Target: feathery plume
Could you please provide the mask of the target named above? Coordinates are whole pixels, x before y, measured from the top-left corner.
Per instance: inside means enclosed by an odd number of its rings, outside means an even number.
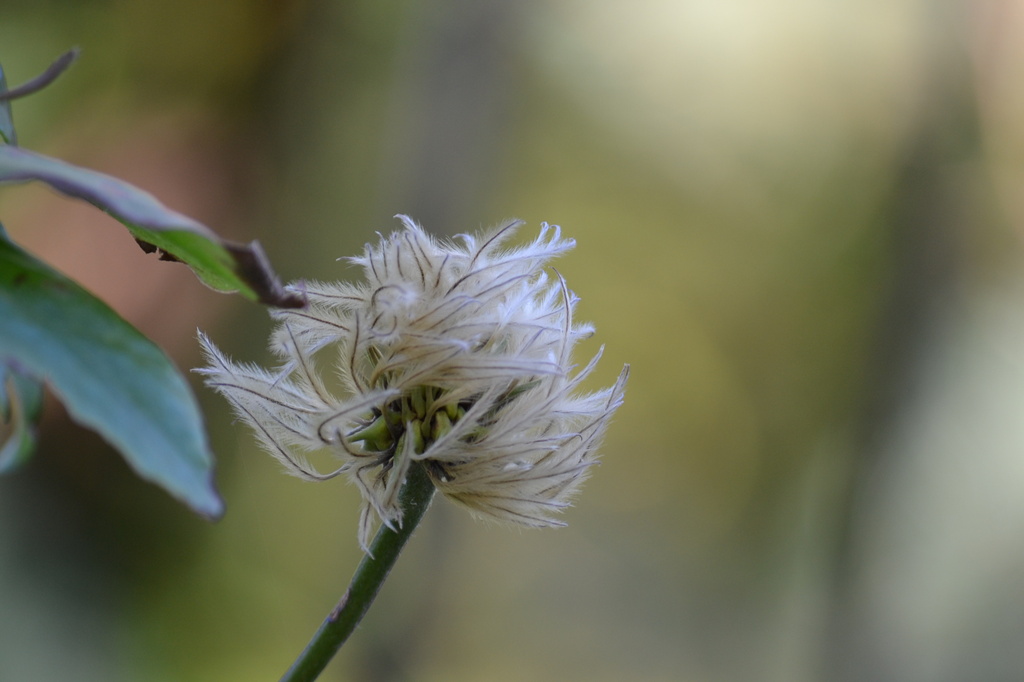
[[[402,522],[398,493],[412,462],[421,462],[439,491],[477,516],[534,527],[565,525],[557,518],[585,479],[610,419],[622,401],[629,366],[611,387],[590,394],[578,388],[595,367],[601,351],[577,372],[571,358],[575,342],[594,333],[592,327],[572,321],[577,299],[557,272],[544,270],[549,261],[575,247],[573,240],[561,238],[560,228],[544,223],[535,241],[512,249],[503,246],[522,223],[514,220],[480,236],[461,235],[454,241],[436,241],[406,216],[398,216],[405,226],[349,261],[363,268],[366,281],[358,284],[313,282],[289,287],[308,298],[306,309],[274,311],[277,324],[270,345],[283,362],[274,372],[230,361],[202,333],[199,337],[210,365],[199,370],[207,384],[225,396],[269,452],[295,477],[320,481],[344,473],[359,489],[363,497],[358,537],[365,552],[378,520],[393,529]],[[316,357],[332,347],[337,354],[335,367],[345,395],[335,396],[318,373]],[[337,470],[320,474],[303,455],[327,447],[341,460]]]

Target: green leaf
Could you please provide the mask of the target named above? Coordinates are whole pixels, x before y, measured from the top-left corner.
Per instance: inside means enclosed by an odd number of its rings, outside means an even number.
[[[9,99],[0,99],[0,138],[4,143],[12,145],[16,144],[16,135],[14,127],[11,107]],[[5,75],[1,65],[0,67],[0,93],[4,93],[8,90]]]
[[[220,291],[238,291],[247,297],[272,306],[294,308],[304,306],[303,297],[283,289],[257,242],[243,245],[223,240],[205,226],[164,206],[150,194],[116,178],[10,145],[1,145],[0,150],[0,182],[20,182],[40,180],[62,193],[91,203],[123,223],[147,251],[159,250],[163,259],[181,261],[189,265],[200,279],[209,286]]]
[[[11,431],[6,441],[0,444],[0,474],[9,472],[28,459],[34,450],[36,441],[36,427],[42,411],[43,399],[42,384],[26,374],[13,363],[0,363],[0,423],[8,423]]]
[[[224,507],[212,483],[212,458],[206,439],[199,410],[186,382],[163,352],[101,301],[17,247],[0,230],[0,366],[15,366],[49,385],[76,421],[97,431],[120,452],[140,476],[159,485],[204,516],[220,516]]]

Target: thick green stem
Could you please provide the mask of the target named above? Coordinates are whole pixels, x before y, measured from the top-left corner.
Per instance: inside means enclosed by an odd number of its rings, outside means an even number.
[[[370,546],[372,557],[368,555],[363,557],[344,595],[322,624],[304,650],[281,679],[281,682],[308,682],[316,679],[354,630],[371,605],[408,539],[428,508],[434,493],[434,487],[422,465],[413,462],[400,494],[403,516],[402,527],[396,532],[382,526]]]

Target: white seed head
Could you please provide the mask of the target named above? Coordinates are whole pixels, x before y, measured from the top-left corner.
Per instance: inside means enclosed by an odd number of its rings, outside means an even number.
[[[203,334],[199,335],[210,365],[200,370],[209,385],[224,395],[269,451],[291,473],[306,480],[323,480],[344,472],[360,488],[363,499],[358,542],[367,550],[377,518],[392,529],[402,522],[398,493],[411,463],[421,461],[437,489],[478,516],[534,527],[564,525],[555,516],[567,506],[595,461],[595,452],[612,415],[622,401],[628,365],[613,386],[591,394],[578,389],[596,365],[601,351],[578,372],[570,362],[574,344],[594,331],[571,320],[577,299],[557,272],[545,272],[547,261],[573,248],[574,241],[561,238],[559,227],[545,224],[533,243],[511,249],[502,246],[522,222],[513,221],[480,236],[460,235],[455,242],[438,242],[405,216],[399,216],[405,226],[350,261],[363,267],[366,283],[306,283],[290,287],[308,298],[306,309],[274,311],[277,324],[270,345],[283,362],[274,372],[230,361]],[[344,395],[335,396],[318,373],[317,356],[332,348]],[[316,471],[302,455],[327,447],[342,460],[339,469],[326,474]]]

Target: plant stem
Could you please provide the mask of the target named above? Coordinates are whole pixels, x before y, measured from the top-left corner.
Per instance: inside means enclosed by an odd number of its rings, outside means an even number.
[[[422,465],[413,462],[400,493],[400,500],[403,511],[402,527],[396,532],[382,525],[370,546],[371,554],[363,557],[345,593],[302,652],[282,678],[280,682],[308,682],[316,679],[354,630],[371,605],[408,539],[420,521],[433,497],[434,487]]]

